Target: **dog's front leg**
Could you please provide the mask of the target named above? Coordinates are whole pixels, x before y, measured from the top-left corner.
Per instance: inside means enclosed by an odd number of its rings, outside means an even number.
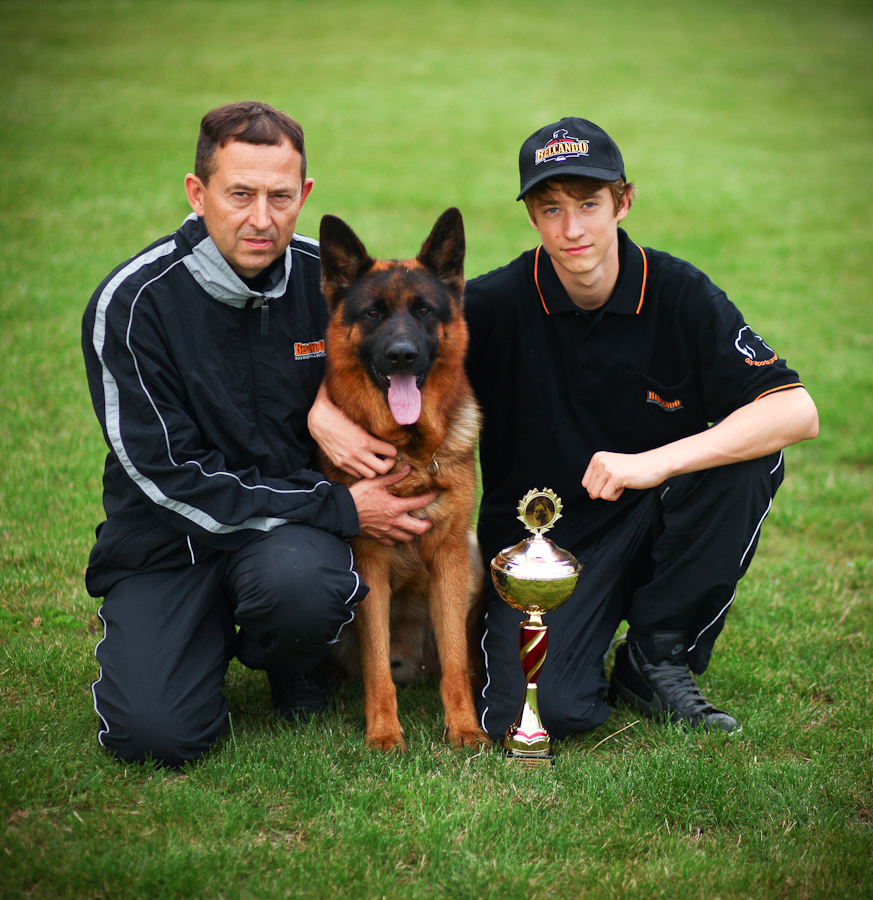
[[[392,678],[390,662],[390,586],[388,565],[371,558],[359,561],[358,570],[370,588],[369,594],[358,604],[355,621],[359,640],[363,673],[367,746],[385,751],[397,749],[405,752],[405,745],[397,711],[396,689]]]
[[[431,566],[430,608],[442,672],[440,687],[448,739],[455,746],[479,747],[490,743],[489,737],[479,726],[474,707],[470,677],[467,638],[467,616],[470,588],[470,579],[466,535],[462,533],[458,542],[453,536],[434,550]]]

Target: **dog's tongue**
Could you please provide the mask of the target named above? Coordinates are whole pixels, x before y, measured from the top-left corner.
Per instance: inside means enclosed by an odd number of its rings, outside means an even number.
[[[387,395],[389,407],[397,423],[401,425],[410,425],[416,423],[421,413],[421,395],[416,384],[416,379],[413,375],[400,373],[390,376],[390,385]]]

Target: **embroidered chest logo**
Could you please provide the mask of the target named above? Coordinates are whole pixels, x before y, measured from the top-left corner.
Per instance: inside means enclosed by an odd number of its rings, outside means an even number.
[[[669,412],[674,412],[683,408],[682,400],[678,399],[669,401],[664,400],[660,395],[653,391],[649,390],[647,393],[647,403],[651,403],[656,405]]]
[[[553,134],[553,138],[545,146],[535,151],[535,165],[548,161],[588,155],[589,142],[568,135],[567,129],[560,129]]]
[[[777,361],[778,355],[765,343],[761,337],[753,332],[746,324],[739,330],[734,345],[737,350],[745,356],[744,362],[748,365],[758,367],[771,365]]]
[[[306,343],[294,343],[294,354],[296,360],[302,360],[317,357],[325,357],[325,342],[323,338],[321,341]]]

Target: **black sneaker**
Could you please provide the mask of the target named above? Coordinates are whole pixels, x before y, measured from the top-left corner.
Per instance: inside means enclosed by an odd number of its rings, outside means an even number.
[[[311,672],[303,675],[291,675],[269,671],[267,675],[271,690],[272,705],[275,712],[285,718],[295,722],[303,722],[325,711],[333,702],[333,694],[327,675],[321,666]]]
[[[656,719],[667,719],[679,724],[738,733],[742,729],[732,716],[712,706],[699,689],[687,665],[678,665],[667,661],[657,664],[649,663],[636,643],[624,643],[617,648],[607,702],[614,707],[619,700]]]

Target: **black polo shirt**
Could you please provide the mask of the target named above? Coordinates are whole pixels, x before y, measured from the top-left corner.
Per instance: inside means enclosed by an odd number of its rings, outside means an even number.
[[[480,447],[484,495],[479,518],[479,538],[487,558],[527,536],[515,517],[518,501],[532,488],[554,489],[564,502],[563,517],[549,536],[568,549],[600,530],[642,496],[643,492],[625,491],[618,501],[591,500],[580,483],[592,455],[599,450],[638,453],[699,432],[744,405],[768,393],[800,385],[798,376],[745,322],[740,312],[708,277],[688,263],[658,251],[639,247],[619,228],[619,275],[613,294],[604,306],[592,312],[581,310],[568,297],[544,248],[527,251],[507,266],[469,281],[464,302],[471,336],[467,371],[485,418]]]

